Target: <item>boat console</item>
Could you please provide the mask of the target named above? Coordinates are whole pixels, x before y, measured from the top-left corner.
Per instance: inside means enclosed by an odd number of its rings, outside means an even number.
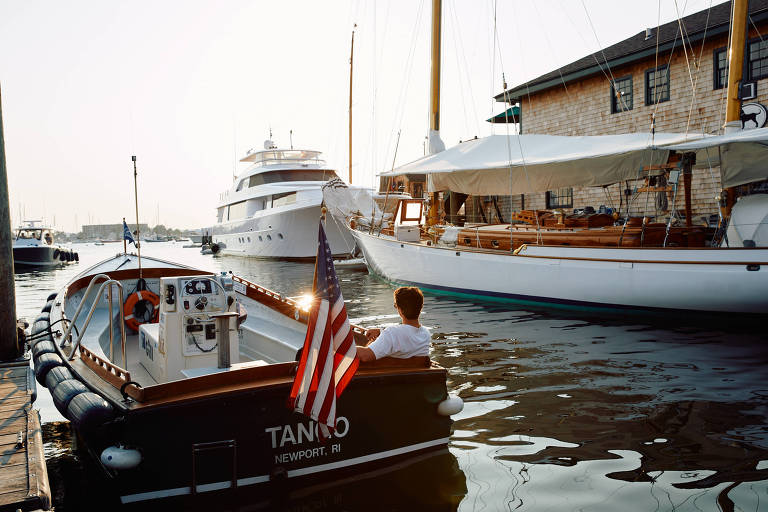
[[[237,314],[228,314],[236,310],[235,299],[231,278],[224,276],[178,276],[160,278],[161,297],[159,307],[159,324],[141,324],[139,332],[139,360],[154,380],[160,383],[221,371],[219,361],[219,345],[228,339],[229,363],[238,363]],[[217,320],[223,313],[226,321]]]

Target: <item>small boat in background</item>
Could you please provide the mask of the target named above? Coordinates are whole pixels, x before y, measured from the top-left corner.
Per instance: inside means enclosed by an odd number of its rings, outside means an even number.
[[[72,262],[79,261],[79,254],[68,248],[54,243],[53,229],[41,225],[41,221],[26,221],[16,231],[13,243],[13,250],[14,266],[20,268],[51,267]]]

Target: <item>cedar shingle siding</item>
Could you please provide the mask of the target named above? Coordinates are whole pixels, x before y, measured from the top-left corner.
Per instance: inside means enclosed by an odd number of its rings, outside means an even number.
[[[652,27],[653,36],[647,39],[645,31],[594,54],[583,58],[498,95],[498,102],[510,97],[513,103],[520,101],[523,132],[557,135],[595,135],[650,131],[654,115],[656,132],[716,132],[724,125],[725,109],[725,88],[718,88],[722,80],[717,78],[723,62],[718,52],[726,47],[728,38],[730,3],[724,3],[683,18],[689,52],[686,61],[677,20],[658,27],[659,41],[655,36],[658,28]],[[768,103],[768,43],[760,44],[759,33],[768,33],[768,0],[751,0],[746,60],[754,64],[745,68],[745,81],[750,68],[758,79],[757,98],[749,102]],[[695,223],[717,211],[716,196],[720,190],[719,168],[694,171],[692,200]],[[628,184],[621,184],[606,188],[573,189],[573,207],[598,206],[619,207],[619,194]],[[604,68],[607,60],[617,86],[627,83],[621,81],[630,78],[632,103],[623,105],[616,103],[615,89],[598,65],[598,60]],[[649,78],[659,80],[662,73],[652,73],[667,66],[668,94],[656,104],[649,96]],[[654,196],[641,195],[633,201],[632,214],[643,214],[647,204],[650,215],[654,213]],[[526,208],[546,208],[546,193],[526,194],[524,202]],[[471,200],[467,204],[468,220],[473,220]],[[503,202],[505,212],[509,212],[510,200],[507,196]],[[683,208],[681,189],[677,202],[678,211]],[[511,201],[519,207],[522,201],[519,195]],[[748,51],[751,44],[755,50],[751,62]],[[636,182],[629,185],[630,190],[640,184]],[[661,51],[656,55],[657,42]]]

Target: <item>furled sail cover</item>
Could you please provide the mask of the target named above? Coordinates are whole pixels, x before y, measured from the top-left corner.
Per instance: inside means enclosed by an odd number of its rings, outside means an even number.
[[[407,174],[428,174],[428,188],[430,192],[448,190],[478,195],[515,194],[546,191],[564,187],[579,187],[608,185],[624,180],[638,178],[642,167],[666,162],[670,150],[663,146],[699,139],[701,134],[680,134],[658,133],[653,137],[647,133],[598,136],[507,135],[495,135],[465,142],[441,152],[404,165],[381,176],[393,176]]]
[[[692,151],[696,153],[696,167],[700,168],[721,166],[722,186],[728,188],[768,178],[768,128],[739,131],[719,136],[706,136],[695,141],[682,144],[673,144],[667,147],[680,152],[687,152]]]

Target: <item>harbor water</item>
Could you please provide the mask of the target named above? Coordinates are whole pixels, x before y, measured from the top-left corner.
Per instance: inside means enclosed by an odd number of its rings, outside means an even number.
[[[466,408],[456,416],[448,451],[406,461],[330,485],[287,490],[280,495],[235,502],[198,502],[201,510],[304,510],[619,511],[768,511],[768,330],[764,319],[701,315],[658,315],[546,309],[456,300],[449,297],[426,295],[422,322],[433,332],[432,359],[448,369],[449,387],[463,398]],[[79,452],[68,423],[56,410],[46,389],[38,387],[47,461],[56,511],[115,510],[119,505],[101,490],[100,475],[86,455]],[[182,247],[182,243],[145,243],[142,253],[214,271],[228,271],[290,297],[310,291],[314,265],[201,255],[199,249]],[[16,273],[17,313],[31,322],[36,317],[48,296],[85,268],[123,249],[120,243],[72,245],[81,262],[62,269]],[[365,327],[385,327],[399,320],[392,306],[392,286],[362,271],[337,269],[350,320]],[[166,428],[191,428],[195,425],[170,425]],[[729,290],[710,290],[715,295]]]

